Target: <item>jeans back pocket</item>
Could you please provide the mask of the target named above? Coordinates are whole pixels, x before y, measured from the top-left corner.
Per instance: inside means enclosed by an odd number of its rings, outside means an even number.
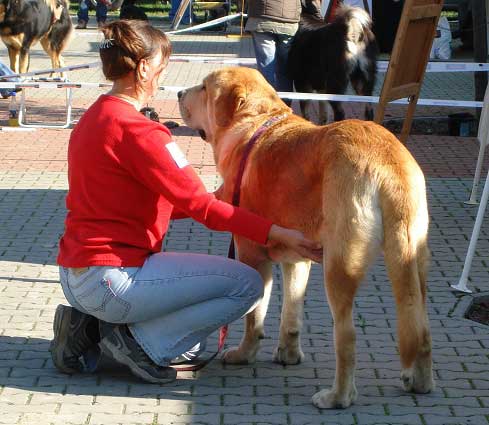
[[[111,267],[91,267],[88,271],[80,276],[76,276],[70,273],[68,279],[68,283],[72,293],[78,303],[90,314],[104,321],[112,323],[123,323],[127,317],[131,308],[130,303],[124,299],[117,293],[117,289],[124,285],[128,279],[128,275],[119,268]]]

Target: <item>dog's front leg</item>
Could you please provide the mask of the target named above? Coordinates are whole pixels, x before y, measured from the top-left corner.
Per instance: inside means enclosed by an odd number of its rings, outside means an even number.
[[[20,50],[12,46],[8,45],[8,47],[7,45],[9,57],[10,65],[11,70],[15,73],[20,73]]]
[[[285,365],[290,364],[299,364],[302,360],[304,355],[301,349],[300,339],[300,335],[303,319],[303,310],[304,298],[308,280],[311,265],[310,261],[295,263],[281,263],[283,281],[284,295],[284,299],[282,307],[279,343],[274,354],[274,361]]]
[[[327,101],[318,101],[318,119],[319,125],[325,125],[329,122],[328,121]]]
[[[303,118],[309,121],[311,121],[311,118],[309,113],[310,105],[310,101],[308,100],[301,100],[299,101],[300,105],[301,114]]]
[[[20,53],[20,60],[19,65],[20,73],[24,73],[28,72],[30,62],[29,49],[30,48],[22,46]]]
[[[264,321],[267,311],[271,293],[273,281],[272,274],[272,263],[269,261],[264,261],[257,268],[264,282],[264,296],[259,302],[254,310],[248,313],[245,317],[245,329],[243,337],[239,347],[233,347],[226,351],[223,357],[223,362],[231,364],[248,364],[254,362],[260,345],[260,340],[264,338]]]

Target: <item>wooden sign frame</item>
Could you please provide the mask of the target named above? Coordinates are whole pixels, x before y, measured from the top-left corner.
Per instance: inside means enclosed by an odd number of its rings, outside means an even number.
[[[443,0],[405,0],[401,17],[388,67],[375,116],[374,121],[381,124],[384,118],[387,103],[400,98],[408,98],[409,102],[406,115],[401,132],[400,140],[405,143],[410,131],[415,110],[425,73],[437,27],[443,4]]]

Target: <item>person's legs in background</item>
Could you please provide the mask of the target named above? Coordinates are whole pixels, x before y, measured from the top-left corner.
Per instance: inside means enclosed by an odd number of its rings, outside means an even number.
[[[97,0],[96,11],[96,16],[97,22],[99,27],[103,25],[106,21],[107,17],[107,12],[108,8],[106,3],[102,0]]]
[[[274,35],[269,33],[263,32],[252,31],[252,36],[256,60],[258,69],[269,83],[276,89],[275,69],[276,65],[275,62],[276,48]]]
[[[77,14],[78,18],[78,25],[74,28],[79,29],[85,29],[88,23],[89,19],[89,14],[88,16],[89,8],[89,1],[91,0],[80,0],[79,6]]]
[[[276,44],[275,67],[276,89],[278,91],[289,92],[293,92],[293,83],[291,79],[287,76],[287,62],[290,45],[293,37],[289,35],[280,34],[276,34]],[[284,99],[284,101],[289,107],[292,101],[289,99]]]

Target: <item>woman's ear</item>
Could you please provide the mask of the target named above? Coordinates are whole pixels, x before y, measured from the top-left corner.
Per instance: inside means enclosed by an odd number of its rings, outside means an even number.
[[[141,59],[138,63],[137,67],[137,71],[139,79],[142,81],[147,81],[148,79],[149,68],[149,64],[147,59]]]

